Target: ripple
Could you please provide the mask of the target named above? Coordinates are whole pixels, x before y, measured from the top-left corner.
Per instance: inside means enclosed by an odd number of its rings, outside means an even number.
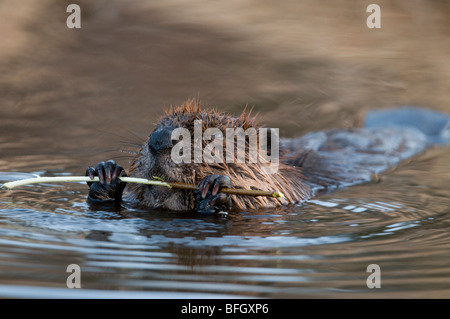
[[[245,298],[245,296],[213,293],[176,292],[158,291],[114,291],[108,290],[84,289],[73,289],[31,286],[9,285],[0,285],[0,296],[4,298],[27,298],[50,299],[136,299],[222,299]]]

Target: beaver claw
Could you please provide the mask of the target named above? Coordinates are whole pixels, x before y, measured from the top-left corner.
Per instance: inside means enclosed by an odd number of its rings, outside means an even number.
[[[194,191],[195,199],[196,199],[195,210],[201,213],[212,213],[223,210],[227,210],[231,208],[231,199],[229,195],[224,193],[218,192],[223,188],[229,188],[233,186],[229,177],[222,175],[209,175],[202,180],[198,185],[198,190]]]
[[[93,178],[98,175],[99,179],[99,182],[86,182],[90,188],[89,195],[89,199],[96,201],[101,200],[101,201],[110,200],[121,201],[123,191],[126,185],[126,183],[120,181],[119,177],[123,177],[127,175],[124,169],[113,161],[111,160],[105,162],[99,162],[95,168],[89,166],[86,171],[86,176]]]

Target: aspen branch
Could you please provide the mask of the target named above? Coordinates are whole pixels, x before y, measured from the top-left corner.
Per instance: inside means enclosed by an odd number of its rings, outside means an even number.
[[[95,176],[92,180],[89,176],[58,176],[56,177],[38,177],[4,183],[3,187],[10,189],[26,185],[40,183],[70,182],[99,182],[99,178]],[[131,183],[148,184],[146,185],[162,186],[170,188],[193,190],[199,189],[196,185],[178,182],[165,182],[161,180],[151,180],[143,178],[123,177],[118,177],[122,182]],[[220,192],[232,195],[262,196],[264,196],[279,198],[286,198],[282,192],[274,191],[268,191],[252,190],[228,188],[222,188]]]

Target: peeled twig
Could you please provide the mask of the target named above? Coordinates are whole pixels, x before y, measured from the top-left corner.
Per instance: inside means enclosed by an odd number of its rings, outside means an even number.
[[[99,182],[99,178],[95,176],[92,180],[89,176],[59,176],[57,177],[40,177],[32,178],[11,182],[4,183],[3,186],[9,189],[25,185],[39,183],[68,182]],[[196,185],[178,182],[173,182],[169,183],[161,180],[151,180],[142,178],[124,177],[119,177],[122,182],[131,183],[135,183],[159,186],[163,186],[171,188],[194,190],[199,189]],[[262,196],[266,196],[278,198],[285,198],[284,193],[279,192],[252,190],[227,188],[223,188],[219,192],[235,195]]]

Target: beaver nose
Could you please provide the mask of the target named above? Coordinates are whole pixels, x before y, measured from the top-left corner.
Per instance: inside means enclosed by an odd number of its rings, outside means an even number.
[[[153,132],[150,137],[148,143],[150,150],[155,151],[159,151],[165,149],[171,148],[172,146],[171,133],[172,135],[172,129],[167,128],[165,127],[166,128],[161,128]]]

